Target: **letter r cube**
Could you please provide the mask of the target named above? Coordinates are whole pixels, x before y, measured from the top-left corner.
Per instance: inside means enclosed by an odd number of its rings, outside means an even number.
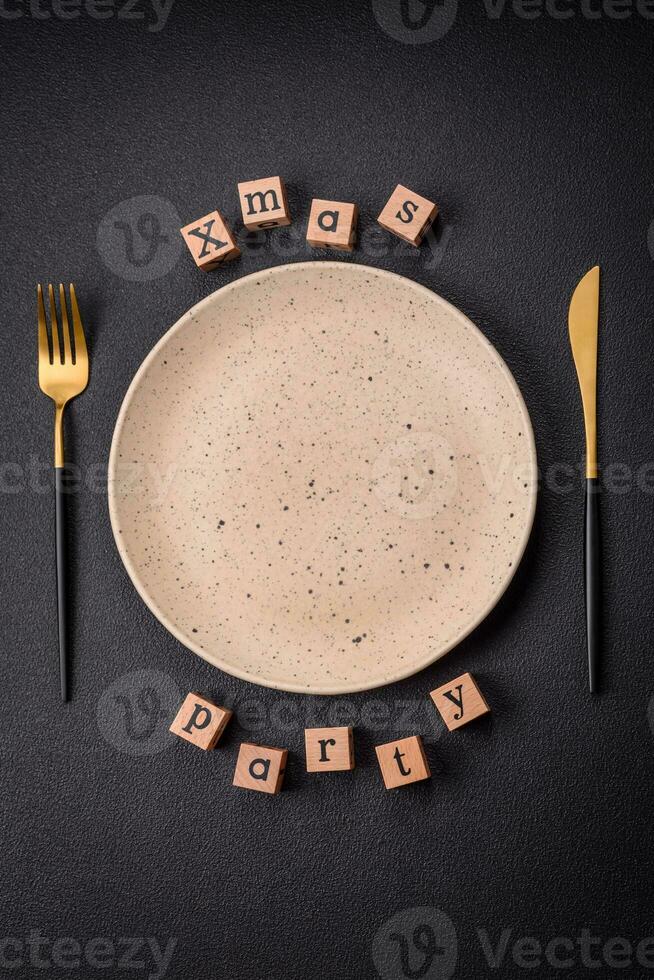
[[[307,772],[325,772],[346,771],[354,769],[355,765],[354,759],[353,732],[351,727],[305,729],[306,766]]]

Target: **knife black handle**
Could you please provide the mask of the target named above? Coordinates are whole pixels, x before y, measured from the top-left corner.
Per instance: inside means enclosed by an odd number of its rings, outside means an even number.
[[[588,665],[589,673],[589,688],[591,693],[598,693],[599,687],[600,635],[601,602],[600,551],[599,497],[600,488],[599,479],[595,477],[586,479],[585,518],[585,587]]]

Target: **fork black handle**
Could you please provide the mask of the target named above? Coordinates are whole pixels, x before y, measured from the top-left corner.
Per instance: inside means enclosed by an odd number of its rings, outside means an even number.
[[[57,603],[59,653],[60,681],[61,697],[63,701],[68,701],[68,657],[67,634],[67,559],[66,536],[65,503],[65,484],[63,467],[55,467],[55,527]]]
[[[600,638],[601,598],[601,565],[599,509],[599,479],[595,477],[586,479],[585,528],[585,587],[587,644],[589,679],[589,688],[591,693],[599,693]]]

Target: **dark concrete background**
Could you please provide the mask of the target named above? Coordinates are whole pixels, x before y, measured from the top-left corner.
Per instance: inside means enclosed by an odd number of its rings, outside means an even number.
[[[652,155],[654,22],[639,8],[589,2],[566,20],[535,8],[469,3],[406,7],[425,27],[402,25],[400,0],[387,3],[177,2],[161,30],[144,0],[130,9],[147,19],[126,19],[125,0],[96,8],[7,0],[0,13],[2,117],[2,501],[2,860],[0,976],[156,976],[147,944],[127,958],[122,936],[176,942],[167,977],[286,980],[556,975],[556,959],[573,958],[569,976],[654,976],[636,957],[636,943],[653,934],[652,792],[654,738],[647,719],[652,681],[654,482],[654,267],[647,234],[654,214]],[[363,243],[351,258],[409,275],[455,303],[480,326],[513,370],[532,416],[543,479],[534,533],[517,577],[498,608],[454,653],[410,681],[338,702],[285,695],[226,677],[183,649],[148,612],[127,578],[112,540],[103,478],[114,422],[129,381],[156,340],[192,303],[238,276],[288,260],[321,259],[301,241],[311,196],[358,201]],[[47,485],[52,408],[36,387],[35,282],[75,280],[91,342],[93,379],[68,416],[68,455],[81,465],[81,490],[72,497],[74,701],[62,707],[57,694],[52,501]],[[594,702],[587,696],[582,596],[582,422],[566,327],[568,299],[577,280],[596,261],[602,265],[600,455],[610,474],[601,502],[605,553],[605,694]],[[236,181],[275,173],[287,179],[295,224],[245,244],[242,260],[210,275],[197,272],[173,229],[217,206],[237,225]],[[191,688],[215,693],[239,718],[216,753],[205,755],[164,733],[176,701]],[[437,237],[417,252],[373,231],[375,216],[398,180],[441,203]],[[303,726],[330,718],[355,722],[359,765],[353,774],[319,778],[303,773]],[[424,736],[435,773],[431,782],[391,794],[382,789],[372,746],[418,730]],[[429,690],[470,669],[494,708],[491,720],[447,736],[425,696]],[[238,744],[245,738],[290,748],[287,788],[275,799],[230,787]],[[513,942],[530,935],[543,945],[562,935],[575,943],[521,960]],[[493,969],[484,952],[484,936],[494,947],[509,930],[505,958]],[[159,226],[137,221],[143,210],[158,214]],[[430,934],[443,949],[428,966]],[[399,960],[403,936],[410,950],[404,969]],[[613,947],[601,950],[615,936],[634,946]]]

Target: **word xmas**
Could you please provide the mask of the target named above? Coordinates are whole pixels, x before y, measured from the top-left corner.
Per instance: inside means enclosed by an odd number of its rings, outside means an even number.
[[[193,691],[187,695],[170,728],[171,732],[204,750],[215,748],[233,713]],[[286,749],[244,743],[240,747],[233,782],[234,786],[272,794],[278,793],[282,787],[288,754]],[[420,736],[416,735],[375,747],[385,788],[392,789],[430,778],[431,774]],[[355,766],[353,732],[349,727],[305,729],[306,770],[311,773],[353,770]],[[467,673],[430,693],[448,729],[452,731],[489,712],[489,707],[472,676]]]
[[[291,220],[284,184],[280,176],[238,183],[238,192],[244,226],[251,231],[289,225]],[[306,236],[307,242],[314,247],[352,251],[355,244],[358,209],[356,204],[314,198],[311,205]],[[385,229],[417,247],[438,213],[438,205],[398,184],[378,217],[379,224]],[[207,272],[223,262],[237,257],[240,252],[230,229],[219,211],[215,210],[182,228],[181,233],[198,267]]]

